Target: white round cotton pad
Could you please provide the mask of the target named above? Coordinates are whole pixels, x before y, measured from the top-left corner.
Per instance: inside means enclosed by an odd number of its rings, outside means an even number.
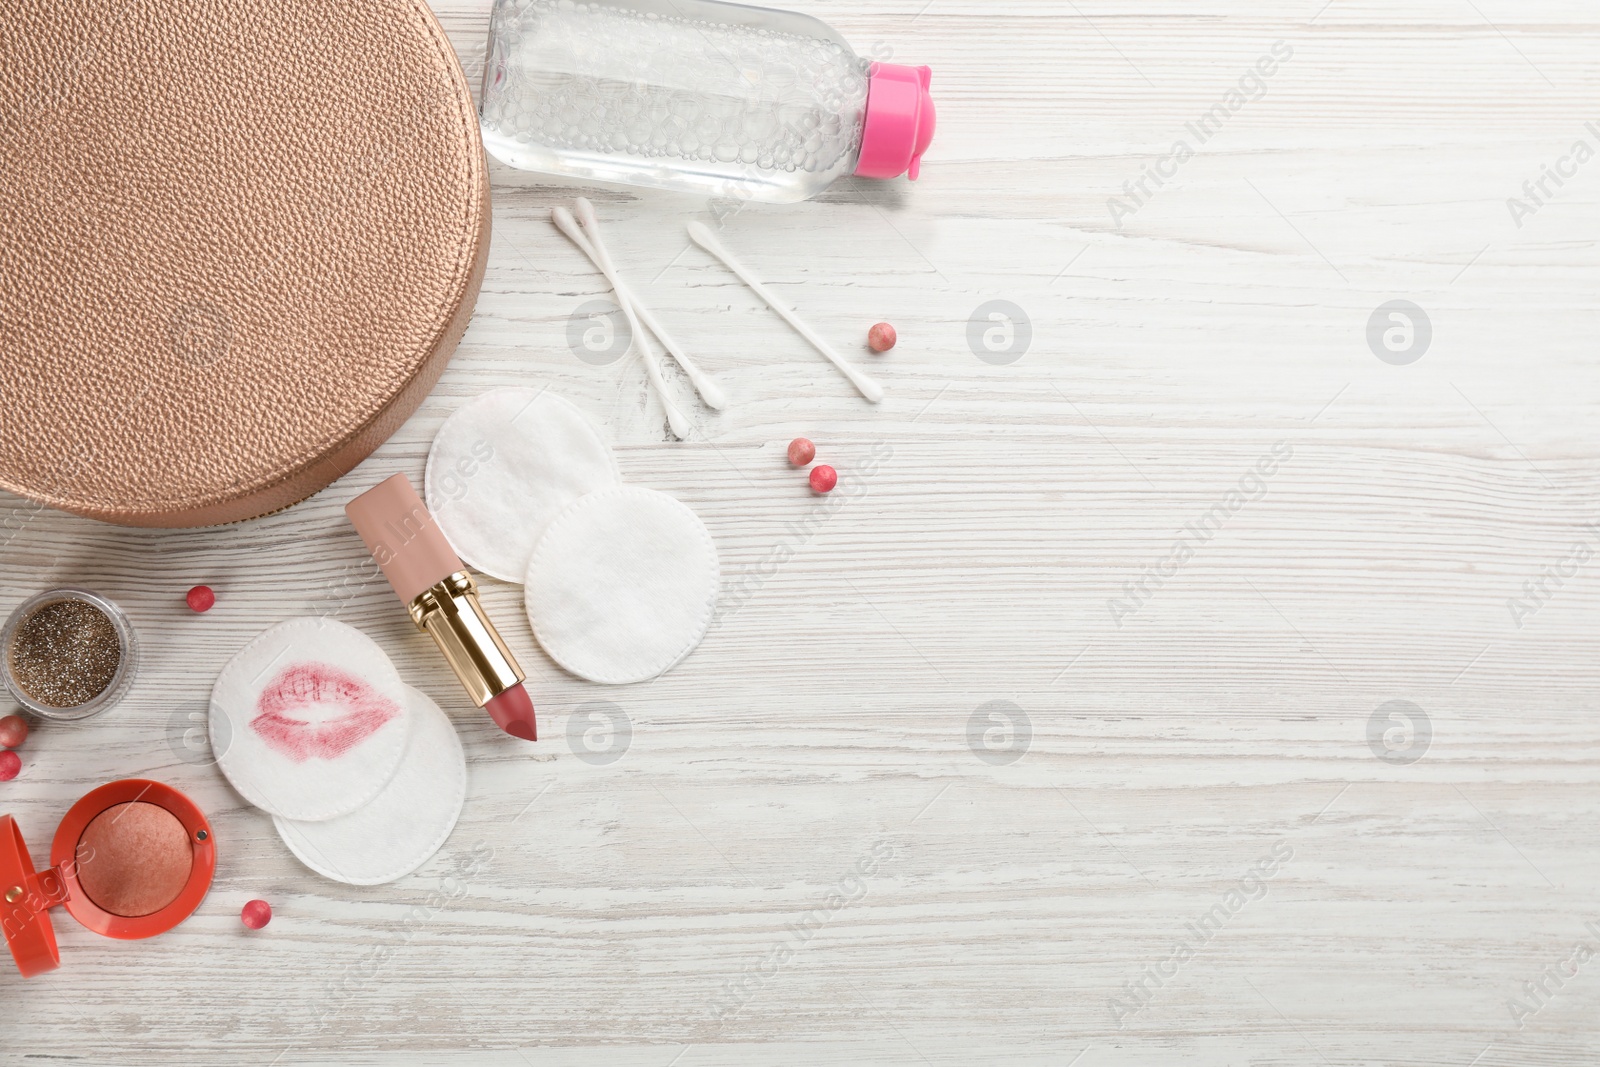
[[[252,640],[224,666],[213,688],[210,710],[210,734],[217,763],[235,789],[248,801],[273,815],[308,821],[327,820],[350,813],[371,801],[394,775],[405,752],[411,725],[404,686],[385,652],[363,633],[337,621],[300,617],[275,625]]]
[[[711,620],[719,588],[719,569],[716,549],[703,523],[688,507],[671,497],[645,488],[617,487],[580,498],[552,521],[536,545],[526,574],[526,607],[535,636],[554,660],[573,674],[592,681],[619,684],[648,680],[671,668],[699,643]]]
[[[397,773],[370,803],[343,817],[322,822],[301,822],[274,816],[274,825],[287,847],[306,867],[332,880],[355,885],[373,885],[391,882],[418,869],[444,844],[458,820],[466,794],[466,764],[463,750],[452,721],[427,695],[407,686],[406,693],[413,723],[409,746]]]
[[[596,429],[573,404],[547,391],[508,387],[487,392],[464,404],[445,421],[431,446],[426,469],[426,505],[462,560],[484,574],[515,583],[522,580],[534,545],[548,523],[566,506],[583,495],[619,484],[621,479],[614,454]]]

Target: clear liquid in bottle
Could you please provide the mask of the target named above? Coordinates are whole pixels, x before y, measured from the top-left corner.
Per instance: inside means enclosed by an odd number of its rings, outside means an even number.
[[[514,167],[572,177],[782,203],[808,199],[844,175],[878,170],[914,168],[933,131],[933,111],[927,96],[927,69],[875,64],[859,58],[833,29],[807,15],[703,0],[497,0],[493,15],[480,114],[484,145],[493,156]]]

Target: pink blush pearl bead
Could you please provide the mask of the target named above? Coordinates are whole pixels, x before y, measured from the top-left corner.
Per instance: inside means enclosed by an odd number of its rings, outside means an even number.
[[[272,910],[267,901],[256,899],[246,903],[241,910],[241,920],[245,926],[253,930],[257,930],[266,926],[272,917]]]
[[[12,714],[0,718],[0,748],[15,749],[22,745],[28,734],[28,724],[20,715]]]
[[[818,493],[827,493],[834,489],[837,483],[838,477],[836,470],[828,465],[819,465],[811,470],[809,480],[811,488]]]

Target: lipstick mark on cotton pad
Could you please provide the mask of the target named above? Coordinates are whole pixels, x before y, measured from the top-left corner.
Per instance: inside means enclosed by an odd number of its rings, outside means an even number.
[[[291,665],[278,674],[256,701],[257,715],[249,725],[274,750],[297,763],[311,759],[336,760],[367,739],[400,714],[399,706],[362,680],[328,663],[310,662]]]

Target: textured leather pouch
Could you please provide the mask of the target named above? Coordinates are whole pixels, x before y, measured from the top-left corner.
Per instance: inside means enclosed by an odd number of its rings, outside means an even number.
[[[114,523],[143,526],[197,526],[235,521],[280,509],[313,494],[359,462],[399,427],[435,384],[469,321],[485,266],[491,218],[485,160],[471,97],[454,52],[424,0],[274,0],[266,4],[9,0],[0,27],[0,486],[45,504]]]

